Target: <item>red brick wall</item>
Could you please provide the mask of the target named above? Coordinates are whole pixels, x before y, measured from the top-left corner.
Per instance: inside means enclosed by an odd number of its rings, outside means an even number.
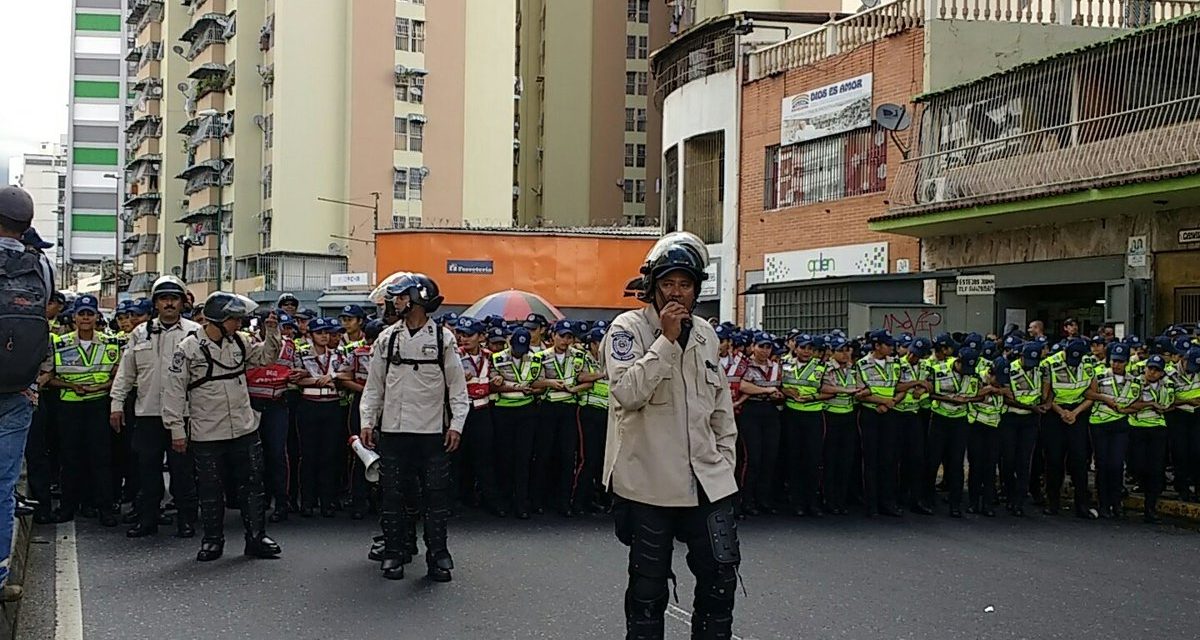
[[[912,270],[919,269],[919,243],[913,238],[869,231],[866,220],[887,211],[887,191],[833,201],[765,211],[763,207],[764,160],[766,148],[780,143],[780,114],[783,97],[866,73],[873,73],[873,108],[885,102],[907,105],[923,89],[923,35],[921,29],[910,29],[899,34],[834,57],[772,77],[743,85],[739,220],[739,258],[738,291],[745,290],[745,272],[763,269],[763,254],[796,250],[885,241],[889,242],[889,270],[894,271],[897,258],[909,258]],[[889,177],[896,174],[902,155],[889,138],[886,159]],[[738,300],[738,319],[744,320],[744,305]],[[897,134],[908,145],[910,131]]]

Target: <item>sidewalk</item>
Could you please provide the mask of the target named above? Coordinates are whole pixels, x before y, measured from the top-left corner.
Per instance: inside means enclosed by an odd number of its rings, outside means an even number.
[[[24,585],[31,534],[33,524],[30,516],[14,519],[13,541],[10,558],[10,568],[8,584],[13,585]],[[12,602],[0,603],[0,640],[15,640],[22,600]],[[18,491],[26,491],[22,476],[22,481],[18,485]]]
[[[1160,498],[1158,502],[1158,512],[1160,516],[1184,520],[1192,524],[1200,524],[1200,503],[1186,502],[1174,499]],[[1132,494],[1123,500],[1123,505],[1126,510],[1141,514],[1144,507],[1144,497],[1140,494]]]

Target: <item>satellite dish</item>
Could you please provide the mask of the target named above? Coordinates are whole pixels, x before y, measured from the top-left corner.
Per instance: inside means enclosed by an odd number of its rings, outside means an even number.
[[[266,121],[265,117],[260,114],[254,116],[252,120],[259,128],[265,131],[265,125]]]
[[[341,255],[342,251],[342,247],[336,242],[331,242],[327,248],[329,253],[335,255]]]
[[[912,119],[911,114],[904,106],[888,103],[880,104],[876,111],[875,118],[879,126],[887,130],[894,131],[902,131],[908,129],[911,125]]]
[[[171,268],[171,272],[174,276],[179,277],[181,276],[182,272],[182,270],[180,266],[175,266]]]
[[[860,7],[859,11],[876,7],[879,4],[880,0],[862,0],[862,7]]]

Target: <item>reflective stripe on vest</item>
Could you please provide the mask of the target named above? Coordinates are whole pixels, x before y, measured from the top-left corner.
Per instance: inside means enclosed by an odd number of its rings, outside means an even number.
[[[968,423],[979,423],[991,427],[998,427],[1000,423],[1005,407],[1002,396],[992,395],[979,402],[972,402],[967,404]],[[980,392],[982,385],[982,379],[972,377],[968,379],[964,395],[973,396]]]
[[[493,365],[495,370],[502,378],[507,386],[530,384],[540,375],[541,362],[530,354],[519,360],[514,360],[509,349],[493,355]],[[520,392],[500,392],[496,407],[516,407],[527,406],[533,402],[533,397]]]
[[[1119,387],[1115,375],[1109,371],[1105,371],[1104,375],[1097,379],[1097,393],[1115,398],[1119,407],[1127,407],[1138,399],[1141,395],[1140,382],[1133,376],[1125,375],[1123,383]],[[1102,424],[1117,421],[1126,416],[1115,411],[1103,402],[1094,401],[1089,418],[1089,424]]]
[[[1055,360],[1048,365],[1051,376],[1051,383],[1055,401],[1060,405],[1073,405],[1082,402],[1084,398],[1084,394],[1090,385],[1091,378],[1088,370],[1082,363],[1075,367],[1071,367],[1063,360]]]
[[[312,378],[319,378],[326,375],[333,377],[336,373],[340,359],[336,351],[331,349],[326,349],[322,363],[322,357],[314,352],[308,353],[301,356],[300,361],[308,376]],[[339,400],[341,396],[337,389],[325,387],[303,387],[302,392],[302,397],[309,400],[322,402]]]
[[[491,362],[487,352],[481,349],[478,355],[474,355],[464,352],[460,352],[460,358],[466,377],[468,395],[474,408],[485,407],[490,403],[490,386]]]
[[[855,400],[851,394],[838,393],[824,402],[826,412],[838,414],[844,414],[852,412],[854,409]],[[836,386],[847,388],[854,386],[854,379],[852,373],[841,367],[839,367],[833,370]]]
[[[112,374],[120,358],[120,349],[114,344],[105,344],[105,335],[97,332],[94,336],[90,349],[85,350],[79,343],[77,333],[72,332],[56,343],[54,359],[56,376],[67,383],[88,386],[105,384],[112,378]],[[99,399],[107,396],[109,391],[100,391],[79,395],[71,389],[62,389],[59,396],[63,401],[76,402]]]
[[[933,385],[935,395],[952,396],[958,395],[965,396],[974,395],[967,392],[971,388],[970,376],[959,373],[952,368],[944,374],[940,373],[935,374]],[[948,418],[960,418],[966,416],[968,412],[967,404],[957,404],[934,399],[931,407],[933,412]]]
[[[1142,389],[1141,400],[1169,406],[1174,401],[1173,390],[1165,380],[1161,380],[1157,384],[1151,385],[1143,384]],[[1147,428],[1162,427],[1166,425],[1165,415],[1152,407],[1146,407],[1129,418],[1129,424],[1133,427]]]
[[[562,380],[567,387],[574,386],[576,375],[574,357],[569,351],[563,354],[561,365],[558,360],[558,354],[552,349],[548,349],[539,354],[542,361],[541,368],[547,380]],[[575,403],[575,395],[569,391],[547,390],[544,397],[550,402],[561,403]]]
[[[1177,400],[1192,400],[1200,398],[1200,373],[1189,374],[1177,369],[1173,377],[1175,385],[1175,396]],[[1181,404],[1176,408],[1188,413],[1192,413],[1196,412],[1196,407],[1191,405]]]
[[[1011,364],[1010,379],[1010,387],[1016,401],[1023,408],[1009,407],[1010,411],[1017,415],[1027,415],[1031,413],[1031,408],[1040,404],[1042,400],[1042,378],[1040,368],[1035,367],[1031,372],[1022,368],[1019,360]]]
[[[922,380],[921,371],[921,362],[914,364],[905,358],[900,360],[899,365],[900,376],[897,382],[910,382],[916,380]],[[927,398],[928,394],[923,395],[919,398],[914,398],[915,387],[905,393],[903,399],[898,402],[895,408],[898,411],[909,413],[917,412]]]
[[[785,407],[792,410],[809,412],[820,411],[824,408],[825,402],[814,400],[819,395],[825,368],[816,358],[811,358],[806,362],[792,361],[789,366],[784,367],[782,385],[783,389],[791,389],[798,393],[802,398],[809,398],[809,401],[798,401],[788,396]]]
[[[886,398],[893,398],[895,394],[895,388],[898,378],[898,367],[892,362],[886,360],[881,367],[870,355],[858,360],[858,370],[864,382],[869,388],[872,394]],[[877,404],[868,402],[862,402],[863,406],[874,409]]]
[[[295,345],[288,341],[282,341],[280,353],[275,362],[268,366],[251,368],[246,371],[248,393],[253,398],[263,400],[277,400],[282,398],[288,387],[290,374],[295,364]]]

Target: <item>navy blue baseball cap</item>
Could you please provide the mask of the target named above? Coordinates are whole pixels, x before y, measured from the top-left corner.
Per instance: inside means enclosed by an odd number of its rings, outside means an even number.
[[[973,372],[977,366],[979,360],[980,354],[978,350],[973,348],[965,347],[959,351],[957,362],[961,363],[963,371],[968,372]]]
[[[599,328],[593,328],[583,336],[583,341],[586,343],[597,343],[602,342],[605,336],[604,330]]]
[[[602,331],[606,331],[611,323],[605,320],[598,320],[592,325],[592,329],[601,329]]]
[[[895,340],[887,330],[877,330],[869,333],[868,338],[869,342],[874,345],[881,344],[889,346],[895,346],[896,342]]]
[[[553,333],[556,335],[569,335],[573,337],[577,336],[577,329],[575,324],[569,320],[563,319],[554,323],[553,328]]]
[[[317,317],[316,313],[311,310],[307,308],[299,308],[293,316],[299,320],[311,320]]]
[[[543,328],[551,325],[544,315],[536,313],[531,313],[524,319],[524,326],[527,328]]]
[[[471,336],[476,335],[485,331],[485,327],[483,323],[467,316],[460,316],[453,328],[454,330],[465,335]]]
[[[345,305],[338,314],[338,317],[349,317],[363,319],[367,317],[366,311],[360,305],[354,304],[349,305]]]
[[[365,336],[368,341],[375,341],[385,327],[385,325],[382,320],[376,319],[370,319],[364,326],[363,331]]]
[[[54,244],[45,241],[34,227],[30,226],[22,233],[21,242],[26,245],[37,249],[42,250],[54,247]]]
[[[308,328],[311,333],[336,332],[336,330],[330,323],[329,319],[323,318],[315,318],[310,323]]]
[[[520,357],[528,353],[530,349],[531,337],[529,331],[523,327],[519,327],[514,329],[509,339],[509,344],[514,356]]]
[[[718,325],[714,330],[719,341],[733,340],[733,335],[731,329],[724,325]]]
[[[99,312],[98,300],[94,296],[88,295],[81,295],[76,298],[73,308],[73,313],[77,314],[85,310],[95,313]]]
[[[828,345],[831,350],[837,351],[851,346],[848,340],[843,336],[833,335],[828,342]]]
[[[144,297],[140,297],[134,300],[130,310],[135,315],[146,316],[150,315],[153,307],[153,302],[149,299]]]
[[[1183,362],[1185,369],[1188,373],[1195,373],[1200,372],[1200,347],[1191,347],[1184,355]]]
[[[1005,350],[1013,350],[1020,349],[1023,343],[1022,339],[1013,333],[1005,338],[1003,343]]]
[[[1160,355],[1155,354],[1149,357],[1146,362],[1146,368],[1149,369],[1165,370],[1166,363],[1164,358]]]
[[[1010,380],[1010,364],[1007,358],[1002,356],[995,358],[992,362],[992,374],[998,384],[1007,385]]]
[[[299,328],[294,318],[289,314],[283,312],[279,312],[277,318],[278,316],[279,327],[290,326],[294,328]]]
[[[507,334],[505,328],[492,326],[494,327],[489,328],[487,332],[487,340],[489,343],[496,342],[504,342],[507,338]]]
[[[1021,355],[1023,362],[1026,366],[1035,366],[1040,363],[1041,359],[1042,347],[1041,343],[1035,341],[1022,344],[1021,351]]]
[[[1193,346],[1189,338],[1183,336],[1175,338],[1173,345],[1174,349],[1174,353],[1182,355],[1186,354]]]
[[[815,338],[811,334],[805,333],[799,333],[794,336],[794,342],[797,347],[810,347],[815,346]]]
[[[1066,363],[1070,366],[1077,366],[1081,363],[1084,356],[1090,352],[1088,343],[1082,339],[1077,338],[1068,341],[1064,347]]]
[[[922,337],[918,337],[913,339],[909,346],[910,352],[919,357],[926,357],[932,353],[933,344],[929,339]]]
[[[776,340],[775,336],[774,336],[769,333],[764,331],[756,334],[753,339],[753,344],[756,346],[760,346],[766,344],[774,345]]]
[[[119,317],[123,315],[129,315],[131,312],[130,308],[133,304],[133,300],[125,300],[118,303],[114,311],[114,317]]]
[[[998,350],[996,342],[989,340],[984,340],[981,350],[981,357],[987,359],[990,363],[996,357]]]
[[[935,337],[933,341],[933,346],[938,348],[949,347],[947,348],[957,349],[958,345],[957,343],[949,333],[942,333]]]
[[[981,350],[984,339],[980,334],[972,332],[966,336],[963,341],[963,347],[971,349],[977,352]]]
[[[1130,357],[1130,349],[1128,345],[1120,342],[1115,342],[1108,345],[1107,352],[1108,357],[1111,361],[1118,362],[1127,362]]]
[[[1125,343],[1130,346],[1131,349],[1136,349],[1140,348],[1144,346],[1142,339],[1138,336],[1134,334],[1129,334],[1124,340]]]
[[[1096,335],[1090,338],[1090,343],[1093,345],[1103,345],[1107,344],[1107,340],[1101,335]]]
[[[811,343],[811,347],[816,350],[823,350],[827,347],[828,343],[828,336],[824,335],[813,335]]]

